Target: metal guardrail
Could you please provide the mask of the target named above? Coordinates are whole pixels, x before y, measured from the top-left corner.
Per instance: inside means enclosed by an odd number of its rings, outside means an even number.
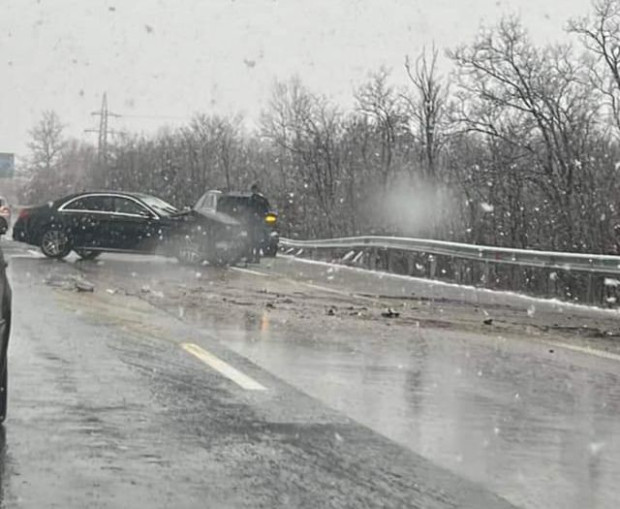
[[[280,242],[283,247],[306,249],[360,249],[391,250],[439,255],[490,263],[516,265],[528,267],[575,271],[604,274],[615,274],[620,275],[620,256],[563,252],[539,251],[496,247],[423,239],[379,236],[361,236],[305,241],[281,238]]]

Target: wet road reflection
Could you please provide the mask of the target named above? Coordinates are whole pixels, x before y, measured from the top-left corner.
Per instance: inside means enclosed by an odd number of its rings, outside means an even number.
[[[616,481],[620,473],[620,430],[616,424],[620,411],[620,386],[616,363],[569,352],[553,351],[541,344],[475,336],[446,331],[416,330],[407,337],[394,336],[388,341],[357,335],[337,344],[318,331],[281,335],[266,328],[264,318],[246,324],[243,331],[225,331],[227,345],[280,377],[355,419],[443,466],[483,484],[518,505],[530,508],[617,508],[620,503],[620,489]]]

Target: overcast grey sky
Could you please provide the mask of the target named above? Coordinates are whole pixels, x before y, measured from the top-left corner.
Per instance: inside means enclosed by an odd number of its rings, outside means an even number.
[[[131,0],[3,0],[0,4],[0,151],[24,153],[27,132],[45,109],[54,109],[66,124],[71,135],[87,137],[82,130],[97,125],[90,113],[99,107],[102,92],[107,91],[111,110],[133,116],[113,121],[113,127],[141,131],[166,123],[177,124],[195,112],[240,113],[256,120],[276,78],[285,79],[297,73],[310,89],[325,93],[340,103],[349,104],[353,89],[372,71],[384,65],[400,76],[405,54],[416,55],[423,46],[434,43],[443,49],[472,39],[482,22],[493,23],[504,13],[518,13],[538,41],[560,39],[567,18],[589,12],[589,0]],[[180,117],[176,118],[138,118],[142,116]]]

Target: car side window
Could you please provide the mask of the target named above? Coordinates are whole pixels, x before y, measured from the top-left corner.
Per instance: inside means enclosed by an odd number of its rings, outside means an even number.
[[[219,196],[213,195],[212,200],[212,208],[215,210],[222,210],[222,209],[226,204],[226,198]]]
[[[65,210],[72,211],[72,210],[85,211],[96,211],[98,212],[105,211],[105,205],[103,197],[97,196],[89,196],[74,200],[70,202],[65,206]]]
[[[119,197],[113,197],[113,212],[123,214],[127,214],[145,217],[149,217],[151,215],[147,209],[136,202],[127,198]]]
[[[206,208],[213,210],[215,210],[216,198],[217,197],[213,194],[209,194],[207,197],[206,204]]]

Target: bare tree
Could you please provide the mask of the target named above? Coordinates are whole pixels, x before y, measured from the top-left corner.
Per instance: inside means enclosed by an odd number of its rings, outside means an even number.
[[[590,171],[588,152],[595,131],[598,109],[596,96],[581,78],[580,63],[569,46],[551,46],[541,49],[534,47],[517,19],[509,18],[502,21],[495,29],[486,31],[470,46],[463,46],[450,54],[459,70],[460,102],[458,120],[467,132],[480,134],[513,146],[530,159],[527,178],[535,182],[551,206],[552,215],[548,216],[548,226],[559,243],[558,248],[578,248],[573,239],[580,225],[576,217],[575,195],[583,191]]]
[[[394,158],[399,136],[405,131],[406,119],[402,98],[388,81],[390,72],[383,68],[371,75],[369,81],[360,87],[355,94],[358,109],[367,119],[376,132],[380,141],[379,156],[379,166],[382,188],[386,189],[394,172]]]
[[[589,78],[593,85],[604,94],[608,102],[616,127],[620,132],[620,0],[595,0],[593,4],[594,11],[591,16],[570,20],[568,24],[568,31],[579,35],[585,47],[595,58],[589,70]]]
[[[30,151],[30,167],[31,171],[45,171],[49,173],[58,168],[58,166],[65,143],[63,136],[64,126],[55,112],[51,111],[45,111],[39,121],[29,133],[31,138],[28,147]]]
[[[436,179],[437,159],[443,141],[441,130],[446,112],[447,94],[447,88],[437,73],[437,65],[438,51],[434,46],[428,55],[425,47],[413,64],[408,56],[405,61],[405,67],[409,80],[413,87],[413,94],[405,94],[404,96],[409,106],[411,115],[416,121],[416,130],[419,142],[422,148],[423,159],[426,178],[432,181]]]
[[[323,222],[329,235],[334,234],[338,217],[336,211],[339,189],[341,183],[342,165],[340,147],[343,125],[342,117],[339,111],[327,102],[325,98],[312,94],[303,87],[298,80],[294,79],[287,83],[276,83],[269,106],[262,116],[262,134],[277,146],[285,150],[291,158],[291,170],[299,174],[298,187],[304,216],[311,231],[316,229]]]

